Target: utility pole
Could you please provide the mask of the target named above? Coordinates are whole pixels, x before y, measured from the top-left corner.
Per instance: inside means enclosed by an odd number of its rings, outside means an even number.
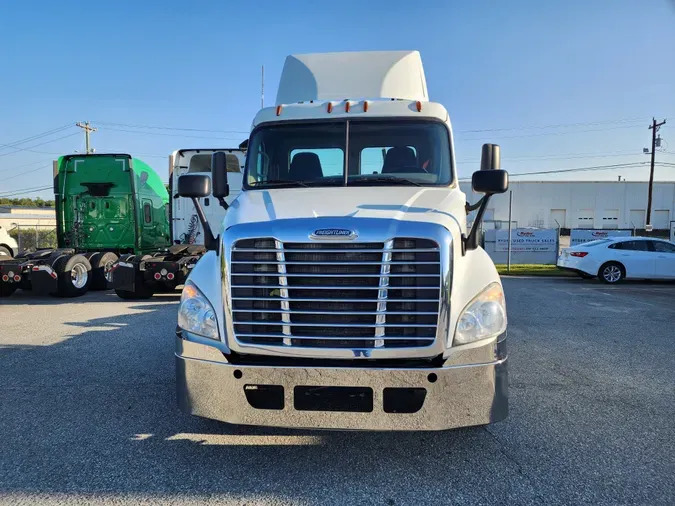
[[[655,159],[656,137],[657,132],[660,126],[664,125],[666,122],[665,118],[660,124],[653,118],[652,124],[648,127],[652,132],[651,157],[650,170],[650,174],[648,190],[648,197],[646,217],[646,225],[647,227],[651,226],[651,215],[652,199],[653,185],[654,173]]]
[[[76,126],[82,128],[85,132],[85,142],[86,154],[91,154],[94,150],[90,148],[90,133],[97,131],[97,128],[91,127],[89,122],[88,121],[84,122],[80,122],[76,123]]]

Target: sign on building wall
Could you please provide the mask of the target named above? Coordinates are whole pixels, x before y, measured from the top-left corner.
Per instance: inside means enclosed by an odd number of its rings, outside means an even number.
[[[604,239],[611,237],[624,237],[633,235],[631,230],[599,230],[577,229],[572,229],[570,235],[570,245],[574,246],[595,240]]]
[[[524,229],[512,229],[511,234],[511,252],[552,252],[557,251],[557,243],[558,231],[555,229]],[[508,230],[496,230],[496,238],[495,251],[508,251]]]

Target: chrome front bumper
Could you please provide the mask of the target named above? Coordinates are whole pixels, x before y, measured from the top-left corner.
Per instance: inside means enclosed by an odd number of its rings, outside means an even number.
[[[441,368],[303,367],[244,365],[230,364],[217,348],[180,337],[176,337],[176,366],[177,398],[179,406],[186,413],[235,424],[315,429],[405,430],[440,430],[493,423],[504,419],[508,412],[508,389],[505,334],[499,340],[480,347],[461,351],[448,358]],[[312,410],[299,409],[296,387],[369,387],[372,391],[372,410],[368,412]],[[415,412],[385,412],[384,404],[385,389],[404,389],[400,392],[424,391],[421,407]],[[273,385],[281,397],[282,407],[278,405],[273,409],[255,409],[249,401],[246,390],[256,389],[263,385]],[[309,389],[321,394],[325,389]]]

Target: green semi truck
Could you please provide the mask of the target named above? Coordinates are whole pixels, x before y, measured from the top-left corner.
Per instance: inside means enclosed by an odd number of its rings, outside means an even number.
[[[147,164],[127,154],[77,154],[64,156],[54,162],[54,190],[56,206],[57,248],[21,253],[14,258],[0,260],[0,297],[9,296],[18,289],[30,290],[62,297],[72,297],[82,295],[90,289],[101,290],[111,288],[112,270],[120,261],[131,261],[135,259],[164,258],[159,256],[168,249],[171,244],[168,210],[169,196],[160,178]],[[138,293],[118,289],[117,294],[126,299],[148,294],[148,288],[140,287]]]

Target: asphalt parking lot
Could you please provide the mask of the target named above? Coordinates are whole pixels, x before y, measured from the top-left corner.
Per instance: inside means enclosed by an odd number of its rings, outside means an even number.
[[[164,295],[147,302],[122,301],[110,293],[95,293],[67,301],[18,293],[0,303],[0,504],[333,504],[414,505],[427,504],[675,504],[675,284],[630,283],[609,287],[592,280],[513,278],[505,280],[509,318],[510,417],[493,426],[435,433],[314,432],[237,427],[187,416],[178,411],[174,402],[173,335],[178,295]]]

